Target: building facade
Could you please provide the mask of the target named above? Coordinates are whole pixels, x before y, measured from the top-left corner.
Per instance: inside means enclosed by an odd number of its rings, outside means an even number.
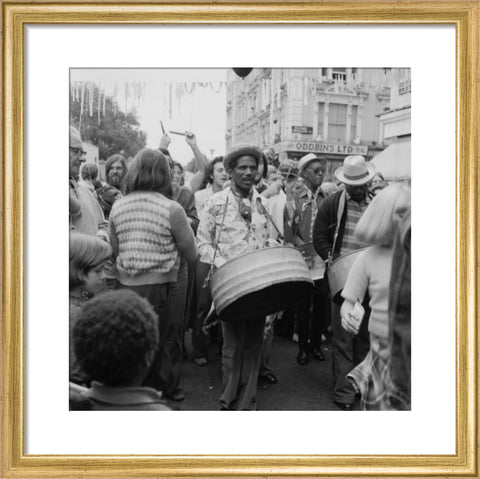
[[[347,155],[360,154],[370,159],[386,147],[384,131],[380,129],[380,116],[390,110],[390,92],[396,70],[387,68],[327,68],[291,69],[256,68],[242,80],[230,69],[227,75],[227,107],[226,150],[239,143],[253,143],[262,148],[273,148],[281,159],[298,159],[309,152],[320,153],[330,161],[327,174],[329,178]]]
[[[388,181],[394,181],[411,182],[411,70],[407,68],[405,69],[395,69],[392,73],[392,84],[390,90],[390,109],[379,116],[379,141],[387,146],[383,151],[379,153],[373,158],[373,162],[378,169]]]

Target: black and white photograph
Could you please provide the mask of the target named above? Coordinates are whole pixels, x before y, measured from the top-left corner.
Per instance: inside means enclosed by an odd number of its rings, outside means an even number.
[[[69,85],[69,411],[233,411],[411,411],[411,97],[411,68],[316,67],[312,68],[70,68]]]

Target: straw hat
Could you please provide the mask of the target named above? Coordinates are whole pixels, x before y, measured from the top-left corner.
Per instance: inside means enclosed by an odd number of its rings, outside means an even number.
[[[309,164],[314,161],[319,161],[323,163],[324,164],[326,164],[326,159],[322,157],[320,157],[313,153],[308,153],[301,158],[298,163],[298,167],[300,172],[302,172],[308,165]]]
[[[231,165],[232,161],[239,157],[244,156],[250,156],[254,157],[256,162],[258,166],[263,159],[263,154],[261,149],[255,146],[249,145],[236,145],[225,157],[223,162],[226,170],[229,171],[231,170]]]
[[[347,185],[357,186],[366,184],[372,179],[376,171],[375,166],[371,163],[367,163],[364,157],[359,155],[345,157],[343,166],[337,169],[334,174],[338,180]]]

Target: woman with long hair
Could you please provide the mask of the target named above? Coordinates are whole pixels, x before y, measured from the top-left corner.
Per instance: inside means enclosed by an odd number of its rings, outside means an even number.
[[[191,262],[195,261],[197,255],[193,233],[183,209],[179,204],[168,197],[171,191],[171,175],[167,159],[159,150],[143,149],[136,156],[124,179],[125,191],[126,195],[114,203],[110,216],[110,234],[113,254],[116,259],[116,278],[121,286],[131,289],[149,300],[160,319],[159,324],[160,340],[156,358],[144,384],[161,390],[169,397],[176,399],[184,398],[180,385],[181,346],[178,342],[178,331],[183,325],[173,324],[170,305],[175,284],[177,280],[181,257]],[[180,354],[172,354],[173,349],[179,349]]]
[[[369,319],[370,349],[364,360],[346,376],[351,381],[361,395],[361,408],[368,410],[390,410],[385,389],[390,357],[390,350],[388,342],[389,329],[388,310],[389,289],[392,266],[394,238],[399,224],[410,208],[410,191],[408,187],[396,183],[382,190],[372,201],[358,222],[355,231],[356,238],[361,242],[370,246],[358,256],[353,265],[342,293],[344,300],[341,310],[342,325],[344,329],[353,334],[357,334],[363,317],[362,303],[365,293],[369,292],[371,312]]]

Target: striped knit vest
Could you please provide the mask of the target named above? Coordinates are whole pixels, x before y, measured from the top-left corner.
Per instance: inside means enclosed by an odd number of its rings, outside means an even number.
[[[133,276],[155,273],[168,273],[175,265],[179,257],[178,249],[171,233],[170,220],[170,210],[173,202],[159,193],[153,192],[142,192],[138,191],[130,194],[116,201],[113,206],[110,216],[110,221],[114,227],[119,243],[119,254],[117,260],[117,271]]]

